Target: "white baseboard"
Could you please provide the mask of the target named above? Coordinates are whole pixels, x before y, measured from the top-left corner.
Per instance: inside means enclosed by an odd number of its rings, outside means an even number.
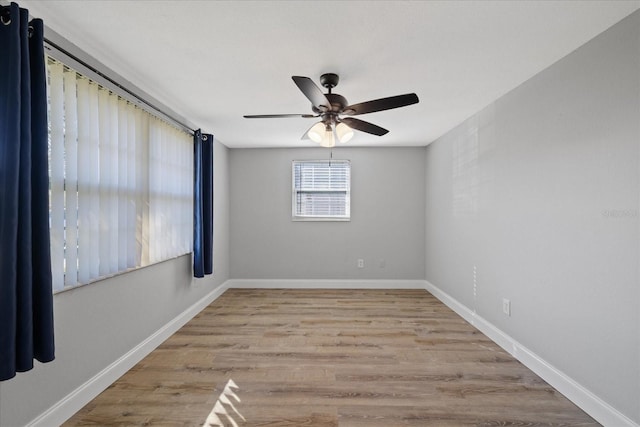
[[[445,292],[426,280],[425,289],[458,314],[543,379],[597,421],[605,426],[618,427],[640,427],[640,426],[587,389],[514,339]]]
[[[156,348],[163,342],[228,289],[228,281],[226,281],[187,309],[139,344],[86,382],[28,424],[27,427],[44,427],[60,425],[67,420]]]
[[[328,280],[324,279],[320,280],[292,279],[231,279],[227,282],[230,288],[255,288],[274,289],[278,288],[289,289],[425,289],[425,280]]]

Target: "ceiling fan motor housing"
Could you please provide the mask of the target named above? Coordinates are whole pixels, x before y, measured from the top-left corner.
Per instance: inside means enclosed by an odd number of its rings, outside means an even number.
[[[331,104],[331,109],[327,111],[323,111],[312,105],[312,109],[316,114],[331,113],[341,113],[348,104],[346,98],[341,95],[337,94],[328,93],[324,95]]]

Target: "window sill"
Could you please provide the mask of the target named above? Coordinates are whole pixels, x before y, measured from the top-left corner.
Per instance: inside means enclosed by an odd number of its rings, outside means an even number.
[[[292,222],[346,222],[350,222],[351,218],[329,217],[292,217]]]

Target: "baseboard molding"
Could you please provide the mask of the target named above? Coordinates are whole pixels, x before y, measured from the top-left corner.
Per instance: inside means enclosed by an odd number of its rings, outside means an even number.
[[[56,425],[60,425],[67,420],[156,348],[163,342],[228,289],[228,280],[192,305],[179,315],[117,360],[108,366],[28,424],[27,427],[44,427]]]
[[[253,288],[274,289],[278,288],[291,289],[425,289],[425,280],[328,280],[324,279],[320,280],[288,279],[231,279],[227,282],[230,288]]]
[[[479,330],[501,347],[534,372],[592,417],[604,426],[627,427],[640,427],[640,426],[574,380],[508,335],[491,323],[448,294],[429,282],[425,280],[425,289]]]

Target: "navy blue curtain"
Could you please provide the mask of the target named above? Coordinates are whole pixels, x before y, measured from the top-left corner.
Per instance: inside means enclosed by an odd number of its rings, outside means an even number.
[[[53,305],[49,235],[47,97],[43,31],[42,20],[28,21],[28,11],[11,2],[10,6],[0,8],[0,381],[12,378],[16,373],[32,369],[34,359],[46,362],[54,360]]]
[[[194,246],[193,263],[194,277],[200,278],[213,273],[213,135],[203,133],[198,129],[194,134]]]

